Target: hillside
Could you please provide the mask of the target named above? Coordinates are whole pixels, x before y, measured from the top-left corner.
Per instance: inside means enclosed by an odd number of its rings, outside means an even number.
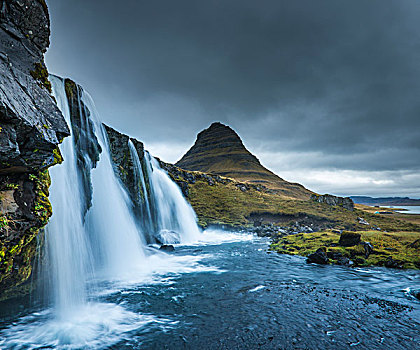
[[[181,168],[192,171],[197,171],[225,176],[242,182],[256,184],[261,184],[274,191],[284,198],[306,200],[310,198],[311,192],[299,184],[286,181],[281,178],[263,166],[257,158],[247,150],[238,134],[230,127],[217,122],[212,125],[198,134],[195,144],[190,149],[175,165]]]

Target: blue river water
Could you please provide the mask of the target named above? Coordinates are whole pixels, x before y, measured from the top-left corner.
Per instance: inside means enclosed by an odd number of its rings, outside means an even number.
[[[306,264],[304,258],[268,252],[269,241],[250,235],[229,234],[223,239],[218,238],[190,246],[177,246],[175,251],[156,261],[154,272],[146,277],[137,278],[133,276],[119,281],[102,281],[95,297],[82,309],[77,310],[65,320],[55,320],[51,315],[52,309],[39,307],[31,298],[0,304],[0,349],[256,349],[418,349],[420,338],[420,301],[413,296],[420,288],[420,272],[413,270],[399,270],[380,268],[353,268]]]

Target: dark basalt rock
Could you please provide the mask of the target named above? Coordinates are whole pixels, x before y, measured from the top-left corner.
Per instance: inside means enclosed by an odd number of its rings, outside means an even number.
[[[141,185],[136,180],[134,169],[134,164],[130,152],[128,143],[130,139],[128,135],[122,134],[111,127],[104,124],[108,139],[110,148],[113,166],[115,172],[126,187],[127,191],[130,196],[132,201],[137,205],[142,205],[138,202],[143,196]],[[144,148],[143,143],[135,139],[131,138],[141,163],[144,157]]]
[[[359,244],[361,240],[361,236],[359,233],[347,231],[343,231],[340,236],[339,243],[340,246],[349,247],[354,246]]]
[[[389,258],[385,261],[384,266],[388,268],[402,268],[404,264],[404,262],[398,260],[394,260],[392,257],[387,257]]]
[[[329,251],[327,252],[327,256],[329,259],[336,260],[337,260],[343,257],[342,253],[338,252]]]
[[[63,117],[50,94],[51,86],[47,78],[48,73],[45,67],[43,54],[48,46],[50,33],[48,12],[45,2],[41,0],[0,0],[0,221],[0,299],[5,299],[30,290],[30,285],[25,283],[31,275],[34,258],[36,253],[37,237],[40,230],[47,223],[52,211],[48,198],[49,176],[47,168],[62,161],[58,145],[64,137],[69,135],[69,130]]]
[[[0,2],[0,104],[0,174],[11,172],[29,172],[50,166],[54,161],[53,153],[62,138],[69,135],[69,130],[59,110],[45,85],[47,73],[39,74],[46,71],[43,61],[43,55],[49,43],[49,18],[40,2],[36,1],[24,1],[10,0]],[[44,80],[36,80],[33,76]]]
[[[337,259],[336,264],[339,265],[345,266],[349,266],[353,265],[353,262],[347,258],[345,257],[341,257]]]
[[[71,126],[77,157],[77,167],[82,170],[82,179],[84,200],[82,201],[83,205],[83,213],[85,214],[92,204],[92,198],[93,190],[91,180],[91,170],[97,166],[102,150],[95,134],[95,125],[90,117],[91,113],[81,100],[83,89],[69,78],[64,80],[66,94],[68,102],[71,122]]]
[[[160,245],[162,246],[158,249],[160,250],[168,252],[173,252],[175,249],[173,245]]]
[[[319,248],[316,252],[309,255],[308,256],[306,262],[308,263],[325,264],[323,265],[328,264],[328,258],[324,248]]]

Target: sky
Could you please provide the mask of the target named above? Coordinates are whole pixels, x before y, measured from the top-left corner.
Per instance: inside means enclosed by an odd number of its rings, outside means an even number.
[[[141,140],[153,154],[168,162],[176,162],[194,143],[197,133],[215,121],[228,124],[240,135],[246,147],[260,159],[262,164],[288,181],[298,182],[319,193],[342,195],[401,196],[420,198],[420,10],[419,0],[253,0],[189,0],[124,0],[47,0],[50,11],[52,35],[46,61],[49,72],[71,78],[83,86],[92,95],[103,121],[120,131]]]

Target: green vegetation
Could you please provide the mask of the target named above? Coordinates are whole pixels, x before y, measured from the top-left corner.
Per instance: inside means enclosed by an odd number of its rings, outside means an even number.
[[[360,244],[352,247],[344,247],[338,246],[340,235],[329,230],[312,233],[305,233],[280,237],[275,239],[271,246],[272,250],[283,254],[307,256],[320,248],[325,247],[328,252],[337,252],[350,259],[358,259],[362,262],[358,265],[365,266],[375,265],[378,266],[384,266],[386,262],[390,257],[394,260],[400,262],[402,267],[420,269],[420,232],[414,232],[400,231],[392,232],[370,231],[358,231],[361,235],[361,240],[372,243],[373,251],[366,260],[364,246]]]
[[[35,62],[35,66],[34,70],[30,71],[31,76],[36,80],[39,82],[39,87],[47,89],[51,94],[52,92],[52,87],[50,82],[48,79],[48,72],[46,67],[44,63],[40,62],[36,63]]]
[[[233,181],[225,184],[218,182],[210,186],[205,178],[197,178],[194,184],[189,183],[189,194],[188,199],[195,210],[199,219],[199,223],[204,227],[213,224],[223,224],[233,226],[252,226],[255,219],[281,226],[289,226],[297,221],[316,224],[322,227],[350,230],[361,230],[368,228],[358,222],[358,217],[364,218],[373,227],[379,227],[383,230],[392,231],[420,231],[419,225],[380,215],[367,213],[360,210],[349,211],[339,206],[331,206],[326,204],[309,201],[285,199],[282,195],[271,191],[262,189],[254,185],[249,185],[247,190],[243,191],[239,188],[243,184]]]

